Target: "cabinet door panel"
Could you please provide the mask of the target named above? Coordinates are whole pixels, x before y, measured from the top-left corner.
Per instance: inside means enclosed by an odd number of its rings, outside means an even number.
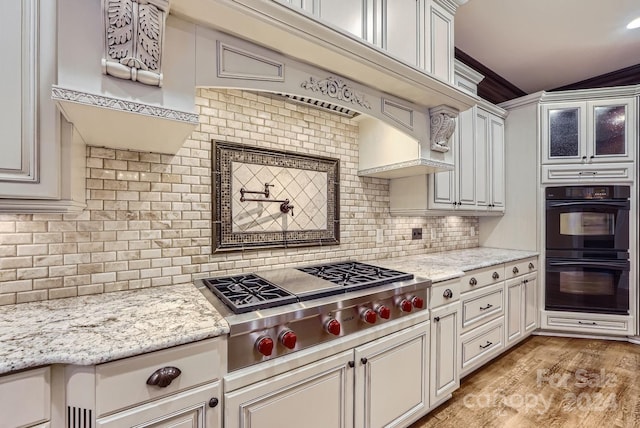
[[[356,392],[355,396],[356,410],[355,427],[372,427],[395,426],[418,412],[425,411],[428,405],[428,356],[429,326],[427,322],[355,349],[356,374]]]
[[[537,274],[530,274],[525,277],[524,290],[524,332],[529,332],[533,330],[537,327],[537,313],[538,309],[537,302]]]
[[[383,40],[382,47],[391,54],[403,60],[412,65],[417,66],[419,62],[418,24],[419,14],[419,2],[416,0],[395,0],[382,3],[386,9],[383,13]]]
[[[364,38],[364,0],[318,0],[318,8],[314,12],[319,18],[339,28],[349,32],[360,38]]]
[[[476,142],[474,137],[475,115],[475,107],[459,114],[458,121],[458,163],[457,167],[458,187],[459,191],[458,200],[462,207],[469,206],[475,208],[476,200],[476,163],[475,159],[476,153]]]
[[[458,348],[460,329],[460,304],[457,302],[432,311],[432,316],[431,335],[432,339],[430,359],[431,374],[430,387],[430,405],[432,406],[449,395],[454,390],[458,388],[459,382],[460,352]]]
[[[505,207],[505,171],[504,122],[502,119],[492,116],[490,120],[491,164],[490,175],[491,173],[491,201],[492,209]]]
[[[487,139],[490,125],[488,113],[478,109],[476,116],[476,121],[475,134],[476,132],[475,153],[476,177],[475,176],[476,196],[476,202],[478,207],[486,207],[489,203],[489,193],[490,173],[489,169],[490,155],[489,141]]]
[[[454,41],[454,23],[453,16],[442,7],[430,1],[429,0],[428,5],[427,25],[428,33],[426,47],[426,70],[436,76],[448,82],[453,82],[453,63]]]
[[[589,150],[589,162],[604,162],[633,160],[633,141],[635,141],[635,105],[634,100],[628,100],[594,101],[588,103],[589,111],[588,119],[590,123]]]
[[[320,428],[333,427],[340,428],[353,426],[353,370],[348,367],[348,362],[354,357],[351,350],[289,372],[225,394],[225,426],[241,428],[299,428],[303,420],[305,428]]]
[[[506,343],[508,344],[518,339],[522,336],[522,288],[523,282],[519,279],[516,279],[507,281],[506,286],[507,291],[506,295],[507,299],[507,309],[506,330],[507,338]]]
[[[543,105],[541,109],[542,123],[541,133],[542,141],[541,147],[543,151],[542,158],[542,163],[554,163],[581,162],[586,159],[586,138],[587,122],[586,105],[582,102],[575,102],[571,103],[558,103]]]

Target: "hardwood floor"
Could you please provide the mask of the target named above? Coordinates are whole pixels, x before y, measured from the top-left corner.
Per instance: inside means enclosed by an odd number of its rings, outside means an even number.
[[[533,336],[484,367],[463,379],[461,385],[451,399],[415,423],[409,428],[446,427],[466,428],[487,427],[548,428],[563,427],[598,428],[621,427],[640,427],[640,346],[624,342],[584,339]]]

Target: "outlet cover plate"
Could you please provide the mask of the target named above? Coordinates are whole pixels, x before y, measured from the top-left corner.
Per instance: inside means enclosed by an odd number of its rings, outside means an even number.
[[[422,228],[412,228],[412,240],[417,240],[422,239]]]

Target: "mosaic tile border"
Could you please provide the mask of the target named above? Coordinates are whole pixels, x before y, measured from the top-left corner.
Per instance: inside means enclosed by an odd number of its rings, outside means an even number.
[[[339,238],[340,226],[339,211],[339,159],[307,155],[286,151],[267,149],[241,144],[213,140],[212,160],[213,236],[213,252],[250,250],[254,249],[336,245],[340,243]],[[327,228],[320,230],[265,232],[232,232],[231,191],[231,162],[250,163],[323,172],[327,173]]]

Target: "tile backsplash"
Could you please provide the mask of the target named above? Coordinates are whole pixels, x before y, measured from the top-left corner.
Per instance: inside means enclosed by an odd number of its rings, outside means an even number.
[[[367,260],[478,246],[478,217],[392,217],[389,213],[389,186],[387,180],[357,176],[358,160],[358,123],[351,119],[268,96],[245,91],[199,89],[197,99],[201,124],[176,155],[87,147],[87,209],[79,214],[0,214],[0,305],[190,282],[195,278],[351,259]],[[260,250],[212,254],[211,203],[211,139],[340,159],[340,245]],[[423,240],[411,240],[411,228],[423,227]],[[383,230],[383,243],[376,243],[376,229]]]

